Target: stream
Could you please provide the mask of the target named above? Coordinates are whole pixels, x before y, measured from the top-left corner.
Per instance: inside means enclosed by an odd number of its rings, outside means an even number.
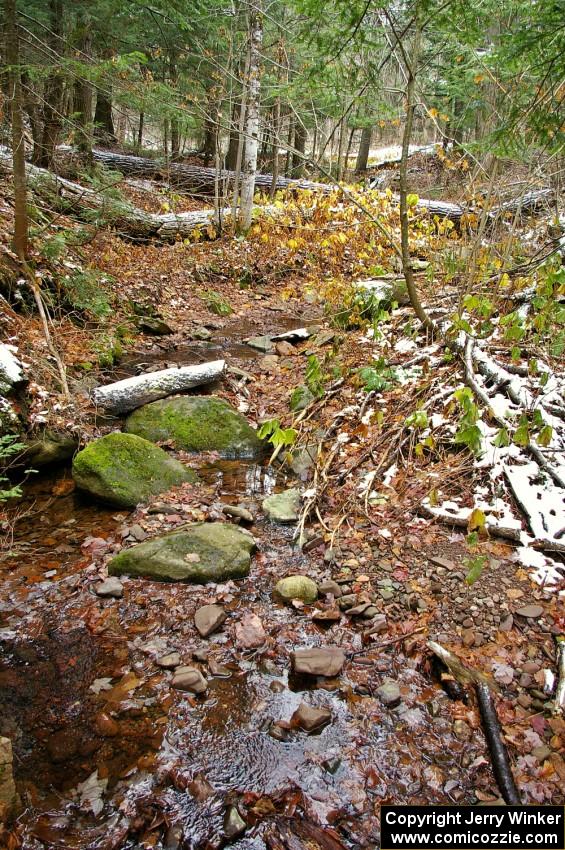
[[[306,556],[292,543],[293,529],[268,522],[259,511],[262,497],[295,484],[297,480],[264,464],[203,458],[196,467],[204,485],[186,505],[174,495],[160,498],[169,505],[126,512],[96,505],[74,490],[69,467],[43,473],[26,485],[24,497],[10,509],[13,530],[8,549],[0,558],[3,593],[0,602],[0,734],[11,737],[22,810],[16,826],[23,850],[66,847],[70,850],[132,850],[142,848],[212,850],[229,844],[238,850],[255,850],[286,845],[272,843],[281,831],[299,834],[305,822],[322,827],[334,842],[319,847],[373,848],[379,844],[379,803],[475,803],[475,761],[483,752],[482,742],[453,725],[453,704],[402,641],[363,652],[362,625],[346,618],[325,625],[311,620],[312,607],[290,608],[272,601],[272,586],[286,574],[303,573],[319,581],[334,576],[320,549]],[[147,536],[196,516],[213,517],[221,504],[242,502],[258,513],[251,530],[259,543],[249,578],[220,585],[195,586],[125,578],[123,599],[97,597],[99,554],[133,544],[140,529]],[[341,675],[334,679],[303,679],[290,674],[289,655],[295,647],[339,645],[351,655]],[[171,672],[156,665],[157,658],[175,650],[189,663],[195,656],[210,684],[201,698],[170,688]],[[249,651],[238,646],[232,627],[249,610],[259,616],[269,637],[263,649]],[[223,605],[229,617],[223,629],[203,641],[194,629],[193,616],[198,606],[217,601]],[[319,734],[308,734],[288,722],[301,702],[331,710],[331,722]],[[230,359],[258,356],[227,339],[192,346],[195,358],[230,352]],[[401,703],[388,709],[374,694],[387,676],[399,682]],[[162,353],[158,345],[141,362],[189,362],[186,347]],[[227,818],[235,805],[245,822],[245,830],[231,835]],[[125,360],[117,377],[134,372],[140,358]],[[378,572],[379,549],[375,542],[373,569]],[[291,324],[276,316],[281,329]]]

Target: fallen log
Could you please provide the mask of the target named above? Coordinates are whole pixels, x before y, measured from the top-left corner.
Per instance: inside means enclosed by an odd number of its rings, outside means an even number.
[[[126,175],[132,174],[167,179],[171,184],[197,194],[202,193],[209,194],[213,192],[217,180],[232,184],[236,175],[233,171],[202,167],[126,155],[94,148],[93,153],[94,160]],[[493,207],[488,213],[490,219],[494,219],[505,213],[531,212],[548,203],[554,193],[550,188],[531,191],[520,197],[506,201]],[[428,211],[430,215],[458,220],[465,215],[479,212],[473,207],[467,207],[452,203],[420,198],[416,208]],[[294,189],[321,192],[328,192],[334,189],[334,185],[299,179],[276,177],[276,190]],[[255,182],[258,189],[270,190],[273,182],[273,174],[257,174]],[[432,146],[425,146],[419,150],[429,150]]]
[[[219,224],[217,212],[213,209],[208,209],[177,213],[155,214],[144,211],[128,203],[109,198],[103,193],[83,186],[58,176],[47,170],[28,164],[26,170],[29,187],[53,208],[91,222],[95,214],[115,230],[123,233],[130,238],[139,240],[156,239],[163,241],[194,238],[196,234],[209,227],[216,229]],[[10,174],[12,169],[11,154],[6,148],[0,148],[0,168]],[[232,213],[231,207],[220,211],[219,218],[223,221],[230,220]],[[270,206],[259,209],[272,214],[274,208]]]
[[[434,641],[429,641],[428,646],[431,650],[446,666],[457,680],[462,684],[472,683],[475,687],[484,732],[496,781],[503,798],[508,805],[521,805],[521,799],[513,777],[508,754],[502,735],[502,731],[488,682],[485,676],[466,666],[452,653]]]
[[[225,368],[225,360],[218,360],[201,364],[167,369],[140,375],[97,388],[93,392],[93,399],[95,404],[116,415],[124,414],[136,408],[151,402],[216,380],[222,376]]]
[[[93,153],[94,161],[104,164],[110,169],[119,171],[123,174],[160,178],[179,188],[195,193],[212,194],[217,180],[223,183],[233,184],[237,172],[226,170],[217,171],[209,167],[188,165],[180,163],[127,155],[94,148]],[[275,185],[277,190],[293,189],[327,192],[332,190],[333,186],[302,179],[296,179],[277,177]],[[258,189],[271,190],[273,178],[272,174],[257,174],[255,184]]]

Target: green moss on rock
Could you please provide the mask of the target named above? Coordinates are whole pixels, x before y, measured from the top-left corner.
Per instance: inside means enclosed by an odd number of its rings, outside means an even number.
[[[134,411],[128,418],[124,430],[154,442],[171,441],[176,448],[194,452],[209,451],[217,451],[223,456],[229,458],[256,457],[264,451],[264,445],[246,419],[222,399],[212,396],[181,396],[153,402]]]
[[[72,469],[73,477],[78,488],[87,492],[104,502],[122,507],[132,507],[147,500],[152,496],[165,491],[178,484],[198,481],[195,473],[167,454],[164,450],[133,434],[112,433],[94,441],[75,456]]]
[[[250,533],[226,523],[198,523],[188,525],[159,537],[134,546],[122,552],[109,562],[108,569],[110,575],[122,575],[137,576],[166,581],[185,581],[197,583],[218,582],[247,576],[249,572],[251,555],[255,548],[255,541]]]

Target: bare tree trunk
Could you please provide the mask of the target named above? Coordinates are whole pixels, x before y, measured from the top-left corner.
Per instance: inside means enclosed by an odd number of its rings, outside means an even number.
[[[244,232],[251,226],[259,139],[259,106],[260,84],[260,57],[262,45],[263,33],[262,11],[261,0],[255,6],[250,0],[249,7],[250,51],[247,112],[245,127],[245,152],[243,164],[241,190],[241,205],[239,223],[240,227]]]
[[[355,169],[355,173],[359,173],[365,171],[367,168],[371,142],[373,127],[364,127],[362,131],[359,149],[358,151]]]
[[[36,154],[34,150],[33,162],[39,166],[50,169],[53,167],[56,147],[59,142],[63,118],[63,104],[64,78],[60,70],[54,67],[51,71],[45,84],[43,114],[43,124],[41,141]],[[64,44],[62,39],[63,29],[63,5],[62,0],[50,0],[50,23],[49,44],[52,51],[58,56],[62,56],[64,49]]]
[[[225,167],[229,170],[235,170],[237,161],[238,146],[240,135],[240,129],[241,101],[236,101],[233,105],[231,119],[228,148],[225,160]]]
[[[299,118],[295,125],[294,148],[292,155],[292,177],[296,178],[300,178],[303,172],[304,156],[305,149],[307,138],[307,130]]]
[[[26,178],[24,133],[22,113],[21,81],[19,63],[19,33],[16,15],[16,0],[5,0],[6,61],[9,68],[8,75],[9,97],[11,105],[12,139],[13,182],[14,192],[14,215],[15,219],[13,243],[15,253],[21,261],[25,262],[28,251],[28,220],[26,200]]]
[[[141,150],[143,142],[144,117],[144,113],[142,110],[139,114],[139,121],[138,126],[136,146],[138,151]]]
[[[352,128],[350,132],[344,160],[344,171],[343,176],[345,180],[349,169],[349,162],[353,140],[355,133],[355,128]]]
[[[98,140],[108,144],[116,144],[117,138],[114,126],[112,111],[112,98],[98,89],[94,119],[94,137]]]
[[[412,48],[412,55],[409,59],[400,40],[396,35],[398,47],[402,54],[407,75],[406,92],[406,114],[402,142],[402,152],[399,170],[401,242],[402,266],[411,305],[422,324],[428,331],[435,332],[434,324],[423,307],[414,278],[409,242],[408,169],[409,151],[416,103],[415,92],[416,76],[421,44],[421,31],[416,8],[415,17],[415,23],[416,31]]]
[[[78,149],[86,158],[88,162],[92,162],[92,111],[93,87],[89,80],[82,77],[75,83],[75,111],[77,115],[77,123],[76,144]],[[90,23],[84,16],[79,24],[81,32],[79,42],[80,51],[90,57],[91,47],[91,38]]]
[[[35,162],[41,151],[42,130],[41,113],[38,99],[35,95],[30,78],[25,70],[21,74],[22,100],[22,105],[24,110],[27,114],[33,141],[32,161]]]

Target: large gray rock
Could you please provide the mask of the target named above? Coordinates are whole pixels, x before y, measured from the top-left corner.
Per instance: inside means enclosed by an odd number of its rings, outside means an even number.
[[[264,499],[262,505],[263,510],[269,519],[275,522],[284,523],[288,523],[297,522],[300,509],[300,490],[293,488],[274,494]]]
[[[184,482],[194,482],[198,479],[195,474],[160,448],[141,438],[130,434],[112,433],[94,441],[76,455],[73,462],[72,473],[77,487],[89,493],[104,502],[122,507],[131,507]]]
[[[186,581],[198,583],[221,582],[228,579],[245,577],[249,574],[251,555],[255,548],[254,538],[246,531],[226,523],[198,523],[188,525],[167,534],[139,544],[123,551],[109,562],[108,574],[138,576],[167,581]]]
[[[125,425],[126,432],[135,434],[153,442],[170,441],[176,448],[194,452],[211,451],[218,451],[222,456],[231,458],[256,457],[263,453],[264,445],[246,419],[224,400],[213,396],[182,396],[161,400],[144,406],[133,412],[128,418]]]
[[[47,431],[26,443],[26,447],[23,453],[23,458],[33,467],[41,467],[56,463],[61,463],[71,458],[78,448],[78,439],[70,435],[56,432]]]

